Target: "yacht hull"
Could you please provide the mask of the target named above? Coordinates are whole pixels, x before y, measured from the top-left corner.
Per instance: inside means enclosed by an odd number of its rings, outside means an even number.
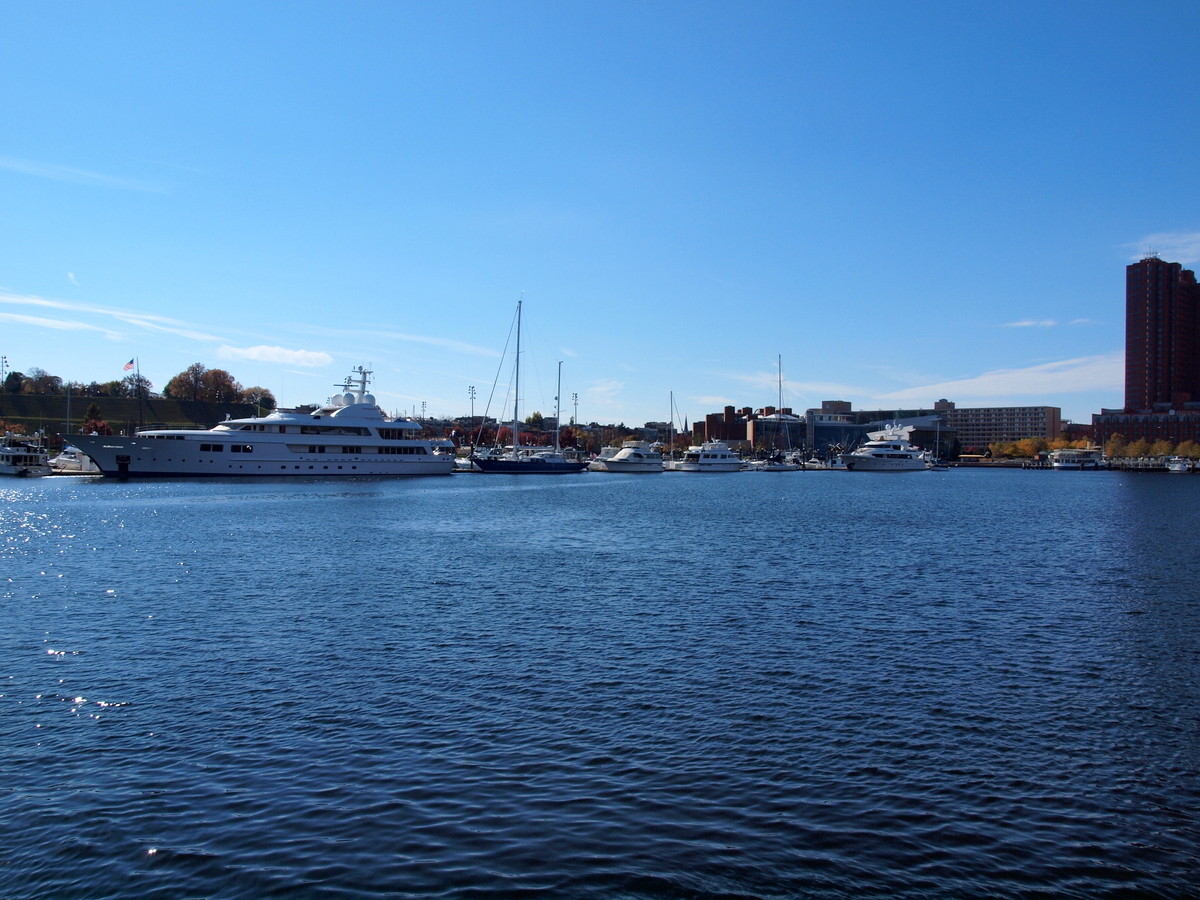
[[[534,458],[510,459],[488,458],[478,458],[473,462],[484,474],[568,474],[582,472],[587,468],[587,463],[583,461],[561,460],[543,460]]]
[[[221,477],[266,476],[279,477],[398,476],[449,475],[454,467],[454,457],[449,454],[433,453],[421,446],[404,447],[405,454],[315,452],[294,450],[288,444],[249,439],[223,442],[222,451],[214,453],[211,448],[217,443],[208,432],[195,432],[193,437],[178,440],[155,438],[71,435],[75,444],[94,461],[105,477]]]

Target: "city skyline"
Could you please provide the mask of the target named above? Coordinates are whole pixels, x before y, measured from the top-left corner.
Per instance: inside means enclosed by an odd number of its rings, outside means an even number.
[[[962,407],[1054,405],[1075,423],[1124,402],[1124,268],[1150,251],[1190,269],[1200,262],[1200,224],[1179,199],[1192,197],[1197,176],[1181,148],[1196,138],[1190,53],[1157,37],[1165,21],[1185,33],[1200,20],[1192,5],[1162,2],[1130,8],[1018,2],[1004,7],[676,3],[645,5],[300,3],[287,10],[222,3],[100,8],[10,5],[0,15],[12,46],[0,63],[7,84],[0,182],[6,200],[0,289],[0,351],[16,371],[39,367],[68,380],[118,380],[131,356],[157,388],[195,361],[271,390],[283,406],[324,399],[355,365],[373,366],[381,405],[445,418],[476,412],[504,418],[503,399],[486,406],[493,381],[508,384],[500,359],[517,299],[525,297],[524,411],[553,415],[556,362],[563,360],[563,416],[601,422],[665,421],[672,394],[681,420],[733,407],[775,405],[782,356],[784,406],[801,410],[839,399],[864,409],[927,407],[945,397]]]

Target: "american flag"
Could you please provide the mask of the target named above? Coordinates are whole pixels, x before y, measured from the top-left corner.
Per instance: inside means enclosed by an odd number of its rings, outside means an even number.
[[[123,371],[128,371],[134,368],[134,360],[132,359],[123,366]]]

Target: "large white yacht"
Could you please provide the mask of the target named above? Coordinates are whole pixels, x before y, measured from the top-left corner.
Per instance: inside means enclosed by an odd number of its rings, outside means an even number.
[[[324,405],[310,411],[277,410],[264,417],[229,419],[207,430],[168,429],[142,430],[131,436],[70,435],[70,441],[95,461],[105,476],[378,476],[449,475],[454,467],[453,447],[447,442],[418,438],[422,425],[411,419],[385,416],[367,389],[372,372],[360,366],[340,385],[341,391]]]
[[[682,472],[733,472],[740,471],[742,467],[742,460],[726,443],[718,441],[710,441],[697,445],[690,446],[680,459],[668,459],[663,462],[663,470]]]
[[[847,470],[858,471],[896,472],[927,470],[928,454],[908,441],[914,427],[910,426],[893,426],[883,430],[867,433],[868,441],[853,451],[842,454],[842,460]]]
[[[610,447],[603,448],[601,455],[589,463],[588,470],[593,471],[629,473],[654,473],[663,471],[663,461],[662,454],[654,451],[650,443],[642,440],[627,440],[618,450]]]

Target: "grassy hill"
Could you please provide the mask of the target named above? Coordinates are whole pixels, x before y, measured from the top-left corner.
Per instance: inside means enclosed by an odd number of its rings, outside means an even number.
[[[208,428],[229,416],[236,418],[254,415],[259,412],[253,404],[232,403],[226,404],[153,398],[140,402],[134,398],[70,396],[56,395],[12,394],[0,392],[0,417],[10,428],[18,424],[29,434],[45,428],[46,435],[79,431],[85,412],[93,402],[99,408],[101,416],[116,433],[131,433],[137,427]]]

